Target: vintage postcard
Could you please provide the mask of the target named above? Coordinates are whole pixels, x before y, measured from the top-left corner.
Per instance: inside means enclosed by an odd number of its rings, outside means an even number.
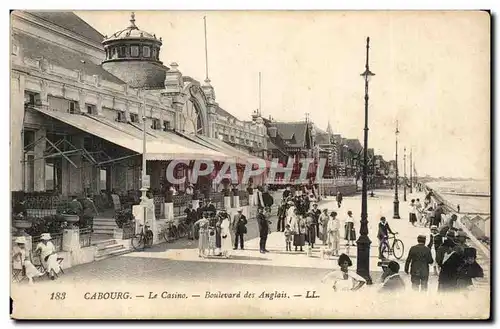
[[[490,14],[482,11],[20,11],[11,12],[10,67],[11,318],[20,319],[489,319],[491,314],[490,227]]]

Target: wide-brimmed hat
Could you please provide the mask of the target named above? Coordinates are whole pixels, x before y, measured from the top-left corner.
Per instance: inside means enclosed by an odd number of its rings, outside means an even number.
[[[341,266],[344,262],[348,262],[348,266],[352,266],[352,262],[349,256],[343,253],[343,254],[340,255],[338,261],[338,265]]]
[[[239,212],[243,212],[243,210],[244,209],[240,208],[236,211]]]
[[[435,230],[433,229],[437,230],[439,228],[435,225],[431,225],[430,228],[431,230]]]
[[[446,237],[449,238],[455,238],[456,236],[455,231],[454,231],[450,229],[446,232]]]
[[[399,272],[400,268],[399,262],[398,264],[396,261],[390,261],[387,266],[393,273],[395,273]]]
[[[50,240],[52,239],[50,233],[43,233],[40,237],[41,240]]]
[[[21,244],[26,244],[26,238],[23,236],[19,236],[15,238],[14,243]]]

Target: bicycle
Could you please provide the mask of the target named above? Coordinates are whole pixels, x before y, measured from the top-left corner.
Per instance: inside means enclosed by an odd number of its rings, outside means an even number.
[[[173,221],[167,221],[166,226],[166,227],[161,230],[159,237],[163,240],[168,243],[173,241],[177,239],[178,237],[178,232],[177,228],[174,224]]]
[[[381,253],[384,258],[388,258],[392,253],[397,260],[401,259],[404,254],[404,244],[401,240],[396,238],[397,232],[385,239],[382,243]],[[389,242],[389,239],[393,239],[392,244],[392,246]]]
[[[152,246],[153,238],[153,232],[150,230],[148,225],[140,225],[141,227],[141,232],[133,236],[131,243],[133,248],[137,251],[141,251]]]

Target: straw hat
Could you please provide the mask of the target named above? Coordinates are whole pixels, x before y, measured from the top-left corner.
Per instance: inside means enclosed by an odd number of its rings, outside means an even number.
[[[24,236],[19,236],[15,238],[14,243],[21,244],[26,244],[26,240]]]
[[[40,237],[41,240],[51,240],[52,238],[51,239],[50,233],[43,233]]]

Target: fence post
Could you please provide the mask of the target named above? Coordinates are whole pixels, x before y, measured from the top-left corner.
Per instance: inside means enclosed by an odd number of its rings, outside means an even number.
[[[63,232],[63,237],[62,250],[65,251],[69,252],[76,251],[80,249],[79,232],[79,228],[71,228],[69,229],[64,229]]]

